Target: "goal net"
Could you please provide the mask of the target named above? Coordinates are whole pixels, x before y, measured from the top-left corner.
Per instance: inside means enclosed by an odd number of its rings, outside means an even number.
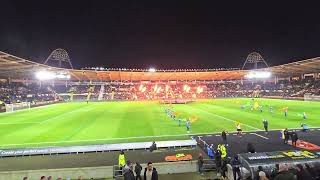
[[[12,112],[18,110],[26,109],[30,109],[30,104],[32,103],[28,102],[23,102],[19,103],[8,104],[4,105],[6,106],[6,112]]]
[[[304,101],[320,101],[320,96],[317,96],[310,93],[306,93],[305,95],[304,93]]]

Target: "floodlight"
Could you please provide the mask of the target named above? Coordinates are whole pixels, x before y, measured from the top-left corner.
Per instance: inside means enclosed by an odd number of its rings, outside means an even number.
[[[155,72],[157,70],[154,68],[149,68],[149,70],[147,71],[151,72]]]
[[[36,78],[40,80],[51,80],[55,78],[55,73],[48,71],[40,71],[36,73]]]
[[[261,79],[263,78],[267,78],[271,77],[271,72],[265,71],[252,71],[245,75],[245,77],[249,79],[257,78]]]
[[[43,71],[38,71],[40,72],[36,72],[36,78],[40,80],[45,80],[62,79],[70,79],[71,77],[69,73],[67,72],[59,72]]]

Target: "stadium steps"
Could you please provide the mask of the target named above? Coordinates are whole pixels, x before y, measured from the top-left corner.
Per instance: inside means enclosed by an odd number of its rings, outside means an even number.
[[[105,86],[103,85],[102,84],[99,92],[98,99],[99,101],[103,100],[103,96],[105,91]]]
[[[207,172],[208,171],[216,171],[216,167],[215,160],[213,159],[204,159],[203,170]]]

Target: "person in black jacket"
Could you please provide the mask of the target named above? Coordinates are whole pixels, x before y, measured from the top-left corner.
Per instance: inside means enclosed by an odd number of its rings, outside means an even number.
[[[313,178],[311,174],[306,170],[305,170],[301,164],[297,164],[296,166],[297,174],[297,180],[313,180]]]
[[[203,175],[203,166],[204,162],[202,154],[200,153],[198,157],[198,170],[201,175]]]
[[[227,165],[228,163],[226,159],[224,159],[222,160],[221,169],[221,174],[224,179],[228,178],[227,177],[227,169],[228,171]]]
[[[284,143],[287,144],[289,139],[289,132],[287,128],[286,128],[283,133],[284,135]]]
[[[279,171],[279,164],[275,164],[275,168],[271,171],[270,179],[274,179],[277,174]]]
[[[158,180],[158,174],[156,168],[154,168],[151,162],[148,162],[144,172],[144,180]]]
[[[151,146],[150,147],[150,152],[154,152],[152,151],[157,150],[157,146],[155,142],[156,141],[153,141]]]
[[[221,135],[223,142],[226,146],[228,146],[227,139],[227,133],[229,133],[225,130],[223,131],[222,131]]]
[[[135,167],[135,168],[134,172],[135,170],[136,176],[135,180],[139,180],[137,179],[142,180],[141,174],[142,168],[142,167],[137,161]]]
[[[298,138],[298,136],[296,132],[292,132],[291,135],[292,145],[294,146],[298,146],[296,145]]]
[[[236,176],[237,177],[238,174],[238,178],[239,180],[241,179],[240,164],[241,166],[240,160],[239,160],[237,155],[235,155],[231,162],[233,173],[234,180],[237,180]]]
[[[313,167],[308,164],[305,164],[305,168],[306,166],[305,170],[309,172],[314,179],[317,179],[315,178],[320,177],[320,167],[318,168]]]
[[[135,180],[135,177],[133,171],[133,166],[131,162],[129,161],[128,161],[126,166],[124,167],[123,172],[124,180]]]
[[[216,168],[218,173],[221,173],[221,169],[222,161],[221,154],[222,154],[219,148],[217,148],[217,150],[215,152],[215,160]]]

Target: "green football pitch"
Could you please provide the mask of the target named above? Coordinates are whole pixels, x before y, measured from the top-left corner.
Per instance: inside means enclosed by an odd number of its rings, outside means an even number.
[[[47,146],[60,146],[113,143],[146,141],[159,140],[166,140],[189,139],[189,134],[214,133],[220,133],[222,130],[235,131],[235,122],[240,121],[243,131],[256,131],[263,130],[263,125],[262,121],[265,117],[269,122],[269,129],[295,128],[299,128],[303,121],[310,127],[320,127],[320,102],[312,102],[266,99],[256,99],[254,104],[250,98],[235,98],[233,99],[219,99],[201,100],[188,104],[165,105],[155,101],[113,102],[82,102],[62,103],[8,113],[0,113],[0,148],[15,148]],[[180,128],[178,122],[170,118],[165,112],[165,108],[171,108],[175,111],[177,116],[182,119]],[[191,118],[191,132],[187,133],[185,125],[186,118]],[[263,112],[258,108],[251,110],[250,103],[257,107],[263,105]],[[283,108],[288,108],[288,117],[284,116]],[[303,120],[303,112],[307,114],[307,119]],[[274,112],[270,113],[270,106],[273,107]],[[247,105],[246,109],[241,108],[242,105]]]

